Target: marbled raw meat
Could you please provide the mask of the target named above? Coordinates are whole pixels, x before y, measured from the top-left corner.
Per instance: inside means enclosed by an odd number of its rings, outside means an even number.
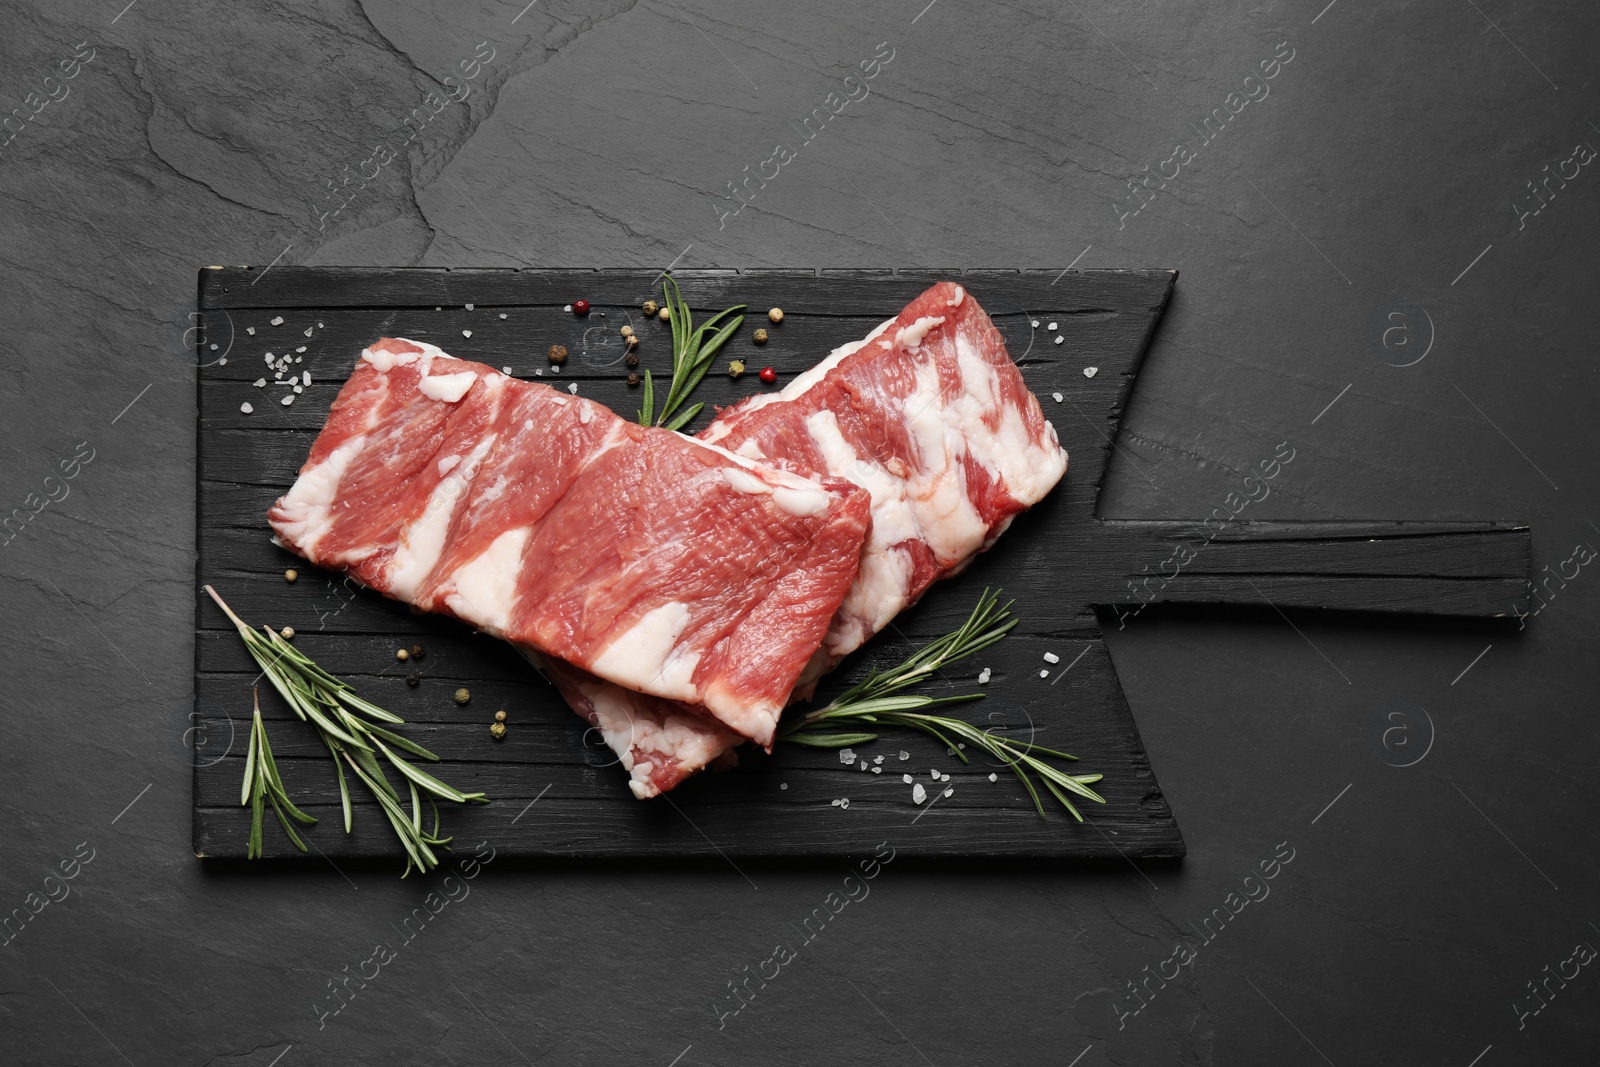
[[[698,437],[739,454],[800,474],[828,474],[854,482],[872,493],[872,526],[857,575],[813,661],[797,681],[797,696],[809,696],[819,678],[909,606],[936,580],[958,573],[998,539],[1017,514],[1041,500],[1065,474],[1068,458],[987,314],[961,285],[941,281],[861,340],[841,347],[780,391],[756,395],[722,412]],[[667,712],[654,701],[635,694],[604,694],[604,685],[586,685],[583,700],[633,712],[641,722],[654,722]],[[699,757],[720,754],[712,736],[685,746]]]
[[[637,426],[595,403],[449,356],[431,345],[384,338],[363,352],[295,484],[268,513],[281,544],[320,565],[344,571],[387,596],[448,615],[620,686],[694,706],[742,737],[770,746],[776,721],[855,575],[869,522],[869,495],[845,480],[780,471],[670,431]]]

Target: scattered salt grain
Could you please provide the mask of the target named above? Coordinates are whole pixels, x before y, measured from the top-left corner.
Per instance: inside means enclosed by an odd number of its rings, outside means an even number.
[[[839,753],[839,759],[841,764],[848,765],[854,763],[856,758],[855,754],[851,748],[844,748]]]
[[[571,304],[566,304],[568,305],[564,305],[563,310],[570,313],[573,309]]]
[[[323,322],[319,321],[315,324],[317,328],[324,328]]]
[[[296,383],[293,387],[293,394],[299,394],[303,393],[303,389],[304,387]]]
[[[296,352],[303,353],[307,351],[307,346],[299,346],[296,348]]]
[[[1039,672],[1039,678],[1045,678],[1049,677],[1049,671],[1046,669],[1041,669]]]
[[[979,674],[977,680],[980,685],[988,683],[992,676],[991,668],[984,667]]]
[[[1054,338],[1053,343],[1057,345],[1064,343],[1064,337],[1059,335]]]
[[[872,761],[876,764],[883,764],[885,756],[879,755]]]
[[[989,776],[989,781],[996,782],[998,778],[997,773],[992,772]]]
[[[910,756],[909,752],[902,750],[898,753],[898,759],[902,761],[908,760]]]
[[[274,364],[274,358],[272,352],[267,352],[264,358],[264,362],[269,366]]]
[[[1083,371],[1084,376],[1087,378],[1092,378],[1098,373],[1098,367],[1086,367]]]
[[[1040,327],[1040,320],[1031,320],[1031,326],[1035,328]]]
[[[280,326],[284,321],[283,317],[279,316],[275,316],[269,323],[273,326]]]
[[[248,414],[253,412],[253,406],[248,402],[241,404],[241,412]]]
[[[262,388],[266,385],[266,381],[264,377],[263,378],[259,378],[252,384],[258,388]]]
[[[304,337],[311,337],[313,332],[313,328],[309,327],[304,331]]]
[[[536,369],[533,373],[537,376],[543,376],[543,369]]]
[[[839,802],[839,807],[846,809],[850,806],[850,800],[847,798],[842,798]]]
[[[303,362],[303,356],[296,356],[293,361],[297,364]]]
[[[247,327],[247,334],[252,336],[256,333],[254,327]]]
[[[508,376],[512,376],[512,369],[509,365],[502,368],[502,372]]]
[[[311,375],[309,371],[304,371],[302,377],[304,386],[310,386],[312,383]]]
[[[780,790],[786,790],[789,788],[788,783],[784,782],[779,785]]]
[[[294,394],[287,394],[282,398],[281,403],[283,406],[287,406],[291,405],[294,399]]]
[[[209,350],[216,351],[219,347],[219,345],[215,343],[209,344]]]
[[[462,332],[464,338],[470,338],[472,335],[472,331],[465,328]]]
[[[552,365],[549,369],[552,374],[560,374],[560,367],[556,365]]]
[[[1052,397],[1055,402],[1060,403],[1064,400],[1063,394],[1059,392],[1053,392]]]
[[[882,768],[878,766],[874,766],[870,768],[872,773],[877,774],[882,774]]]
[[[1052,321],[1047,324],[1046,328],[1051,331],[1054,331],[1058,329],[1058,322]]]
[[[836,798],[830,802],[831,806],[835,806],[836,807],[840,806],[840,800]]]
[[[922,784],[918,783],[913,786],[912,796],[913,802],[919,805],[926,801],[927,795],[926,790]]]
[[[507,313],[500,313],[499,316],[500,319],[503,320],[507,318]]]
[[[903,774],[902,779],[905,784],[913,784],[913,777],[909,774]]]
[[[471,311],[474,310],[474,303],[468,303],[464,305],[465,310]]]
[[[940,779],[940,771],[936,769],[932,769],[930,772],[932,779],[936,781]]]
[[[945,789],[943,793],[943,797],[950,797],[953,793],[953,787]]]
[[[1044,661],[1053,664],[1060,662],[1060,657],[1056,654],[1051,652],[1045,652],[1043,656]]]
[[[859,765],[859,769],[864,771],[868,768],[869,764],[865,759],[861,759]]]
[[[578,391],[578,387],[577,383],[573,383],[569,385],[569,392],[575,395]]]
[[[227,357],[220,357],[218,360],[218,365],[227,365]]]

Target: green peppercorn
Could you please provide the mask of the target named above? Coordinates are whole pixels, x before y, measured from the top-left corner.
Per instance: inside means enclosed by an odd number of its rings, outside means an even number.
[[[508,718],[508,714],[504,709],[496,710],[494,717],[497,722],[506,722]]]
[[[761,328],[754,331],[752,338],[755,344],[765,344],[768,339],[768,330]]]
[[[643,313],[647,316],[655,316],[660,309],[660,305],[655,300],[647,300],[642,306]]]
[[[454,696],[455,702],[459,705],[463,705],[469,702],[471,698],[470,692],[466,687],[456,689]]]
[[[734,360],[729,363],[728,372],[729,376],[736,379],[742,376],[746,369],[743,361],[739,360]]]
[[[493,738],[497,741],[503,740],[507,733],[507,728],[505,724],[500,722],[496,722],[490,725],[489,730]]]

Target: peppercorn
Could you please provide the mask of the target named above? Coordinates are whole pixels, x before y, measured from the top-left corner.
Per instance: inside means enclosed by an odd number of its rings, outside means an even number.
[[[774,307],[769,310],[768,315],[769,321],[774,324],[778,324],[782,322],[784,318],[784,313],[782,308]]]
[[[298,572],[293,568],[285,570],[284,577],[287,582],[292,583],[296,581],[298,577]]]
[[[456,690],[454,694],[455,703],[462,705],[466,704],[471,699],[471,695],[468,689],[463,687]]]
[[[625,343],[630,350],[639,344],[639,340],[637,336],[630,333],[625,339]]]
[[[767,384],[771,384],[775,382],[777,378],[777,373],[774,368],[769,366],[762,369],[759,373],[759,377],[762,382]]]
[[[295,635],[294,628],[285,626],[280,632],[282,637],[286,640],[292,639]]]
[[[422,660],[425,656],[427,650],[419,643],[410,647],[410,657],[415,660]]]
[[[671,317],[671,312],[669,307],[661,307],[658,312],[657,315],[660,320],[664,322],[669,321]]]
[[[420,685],[421,678],[418,673],[412,672],[407,675],[405,681],[408,686],[414,688]]]
[[[507,728],[505,724],[501,722],[495,722],[490,725],[489,730],[493,738],[497,741],[503,740],[507,733]]]
[[[765,344],[769,337],[767,329],[756,329],[753,334],[752,338],[755,344]]]
[[[643,313],[647,316],[655,316],[661,306],[655,300],[647,300],[642,306]]]
[[[568,357],[568,350],[562,345],[556,344],[550,346],[547,352],[547,357],[550,363],[558,365],[564,364]]]
[[[631,387],[640,385],[641,380],[639,373],[630,373],[627,377],[627,384]]]
[[[506,722],[508,718],[508,714],[504,709],[496,710],[494,717],[497,722]]]
[[[572,303],[572,309],[575,314],[581,316],[587,315],[590,309],[590,305],[588,301],[584,299],[578,299]]]
[[[625,357],[625,363],[629,368],[633,368],[639,366],[639,358],[637,354],[630,351]]]
[[[396,659],[403,662],[408,660],[410,656],[409,652],[406,649],[402,648],[395,652]]]
[[[621,335],[625,337],[631,337],[634,335],[634,331],[631,325],[623,325],[620,329]]]
[[[734,360],[729,363],[728,373],[731,378],[738,379],[745,371],[745,365],[743,361],[739,360]]]

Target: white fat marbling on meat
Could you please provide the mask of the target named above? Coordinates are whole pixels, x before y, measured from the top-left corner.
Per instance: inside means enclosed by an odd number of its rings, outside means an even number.
[[[461,400],[477,380],[477,375],[470,370],[456,373],[423,377],[419,383],[419,391],[432,399],[448,403],[455,403]]]
[[[334,523],[331,506],[336,496],[338,485],[353,460],[366,447],[366,435],[356,435],[336,448],[317,465],[301,473],[291,488],[278,503],[281,533],[303,555],[309,556],[315,544]]]
[[[751,438],[743,442],[736,451],[737,454],[758,461],[766,459],[765,454],[760,445],[755,439]]]
[[[954,405],[947,407],[942,397],[937,367],[930,361],[917,366],[915,391],[903,400],[902,414],[918,457],[905,479],[905,493],[915,509],[923,538],[940,562],[948,565],[975,551],[988,530],[968,496],[960,461],[966,445],[960,419],[952,416],[967,398],[958,396]]]
[[[929,331],[944,323],[945,317],[923,316],[914,321],[911,325],[904,327],[898,331],[895,337],[895,343],[910,349],[919,348]]]
[[[462,457],[458,455],[453,455],[440,458],[437,462],[436,468],[440,477],[448,475],[461,461]]]
[[[795,517],[816,517],[824,514],[830,505],[832,497],[826,490],[815,486],[802,488],[792,487],[776,487],[772,492],[774,504],[783,511]]]
[[[699,702],[705,706],[717,720],[744,736],[770,750],[774,738],[776,723],[782,711],[782,703],[764,700],[753,700],[747,696],[730,692],[718,681],[714,680],[701,692]]]
[[[958,307],[963,301],[966,294],[963,287],[958,285],[954,287],[954,295],[947,303],[951,308]]]
[[[690,680],[699,657],[699,652],[684,654],[677,649],[679,639],[692,617],[686,604],[674,601],[659,606],[647,613],[623,634],[615,638],[588,666],[590,672],[627,687],[677,699],[694,700],[698,696]]]
[[[721,472],[723,477],[732,488],[741,493],[749,495],[767,495],[772,493],[773,489],[760,479],[746,470],[735,467],[724,467]]]
[[[406,526],[388,570],[389,591],[391,596],[414,603],[417,591],[438,562],[457,508],[464,496],[482,460],[496,440],[496,434],[487,434],[479,440],[466,460],[436,485],[422,514]]]
[[[389,372],[396,366],[410,365],[418,360],[419,354],[414,352],[394,353],[387,350],[375,350],[367,347],[361,354],[361,359],[367,362],[380,372]]]
[[[649,778],[657,763],[666,759],[697,769],[713,761],[728,748],[728,735],[694,716],[671,712],[659,716],[639,713],[634,705],[637,695],[613,685],[593,680],[577,687],[590,706],[589,719],[630,775],[629,788],[638,799],[646,799],[660,792]]]
[[[523,527],[501,533],[481,555],[456,569],[449,577],[451,589],[444,602],[458,617],[489,633],[501,635],[509,629],[511,616],[517,599],[518,577],[522,565],[523,553],[531,533],[531,528]]]

